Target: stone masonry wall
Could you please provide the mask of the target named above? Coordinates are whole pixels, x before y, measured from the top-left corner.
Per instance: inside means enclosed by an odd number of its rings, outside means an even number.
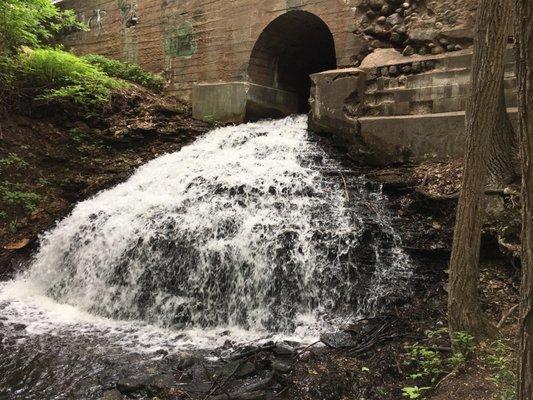
[[[119,59],[138,63],[150,71],[163,73],[170,83],[169,89],[185,99],[189,98],[193,82],[248,81],[248,64],[253,47],[261,33],[275,18],[291,10],[301,10],[310,12],[321,18],[328,26],[334,36],[338,68],[358,65],[362,59],[377,47],[396,47],[403,50],[409,43],[409,31],[432,32],[450,31],[463,41],[471,27],[472,0],[406,0],[404,4],[396,0],[162,0],[63,0],[61,7],[75,9],[79,19],[86,22],[91,30],[87,32],[78,32],[65,38],[65,44],[78,54],[96,53]],[[401,28],[406,30],[401,42],[394,43],[393,26],[385,20],[394,13],[393,5],[401,9]],[[434,38],[415,40],[415,47],[423,43],[429,44]],[[379,26],[378,34],[370,29]]]

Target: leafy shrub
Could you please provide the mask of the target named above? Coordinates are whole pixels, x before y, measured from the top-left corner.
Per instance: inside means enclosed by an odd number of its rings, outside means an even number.
[[[497,340],[493,343],[493,347],[489,358],[489,362],[493,370],[493,373],[491,379],[498,387],[498,392],[496,396],[496,400],[513,400],[517,397],[515,384],[516,380],[515,362],[511,347],[502,340]]]
[[[36,193],[31,192],[21,191],[11,187],[6,183],[0,185],[0,196],[3,201],[7,204],[14,205],[18,205],[23,207],[26,212],[32,212],[36,210],[38,205],[42,202],[44,198],[40,195]]]
[[[38,49],[33,51],[22,53],[19,58],[20,62],[20,77],[23,87],[35,88],[39,93],[36,98],[51,103],[58,103],[63,105],[74,104],[87,107],[91,111],[102,107],[109,102],[113,90],[128,87],[126,82],[108,76],[104,72],[73,54],[64,51],[52,49]]]
[[[5,51],[13,54],[20,46],[24,45],[32,47],[38,47],[46,44],[58,34],[68,29],[84,29],[84,25],[77,21],[74,12],[70,10],[61,10],[49,0],[0,0],[0,52]]]
[[[135,64],[109,59],[100,55],[91,54],[82,57],[83,60],[97,67],[109,76],[138,84],[146,87],[155,91],[162,91],[164,84],[164,79],[159,75],[154,74],[147,71]]]

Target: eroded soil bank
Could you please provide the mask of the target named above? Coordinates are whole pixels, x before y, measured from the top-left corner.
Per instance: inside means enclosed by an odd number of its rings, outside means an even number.
[[[98,389],[106,399],[137,398],[188,399],[401,399],[403,388],[415,386],[417,367],[412,365],[409,346],[417,342],[434,349],[444,358],[448,357],[450,344],[444,334],[428,338],[425,331],[440,331],[446,324],[446,270],[451,245],[456,199],[461,173],[461,160],[447,163],[368,169],[347,158],[326,136],[316,137],[323,147],[343,163],[343,171],[330,171],[339,177],[339,188],[345,189],[347,198],[358,195],[351,190],[351,180],[363,175],[382,184],[394,214],[394,226],[401,232],[405,248],[417,264],[415,289],[411,298],[396,305],[390,315],[346,326],[342,331],[322,338],[322,343],[302,347],[296,343],[273,343],[237,348],[229,341],[224,347],[211,352],[174,356],[163,353],[143,356],[150,360],[141,368],[117,372],[109,384]],[[178,150],[209,129],[208,125],[191,120],[187,108],[171,99],[163,99],[140,90],[124,100],[105,116],[83,120],[49,110],[31,116],[9,115],[2,120],[0,150],[0,207],[0,279],[9,279],[24,265],[38,245],[38,235],[68,214],[75,204],[128,178],[134,169],[158,155]],[[501,245],[513,241],[513,221],[518,205],[513,197],[495,195],[504,206],[499,218],[489,219],[485,230],[481,286],[484,310],[497,322],[517,301],[519,273],[513,265],[512,247]],[[480,343],[461,367],[439,377],[438,387],[432,395],[436,399],[490,399],[499,393],[501,382],[491,380],[499,371],[489,360],[494,351],[494,341]],[[516,318],[512,313],[502,324],[502,336],[512,344]]]

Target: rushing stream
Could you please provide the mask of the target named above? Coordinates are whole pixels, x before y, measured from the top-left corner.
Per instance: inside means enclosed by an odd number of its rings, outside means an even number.
[[[60,389],[56,383],[83,388],[84,398],[90,398],[106,380],[112,380],[117,372],[142,358],[139,354],[216,348],[229,339],[235,343],[286,338],[305,342],[351,318],[376,314],[409,292],[410,263],[395,232],[380,187],[361,178],[351,178],[349,194],[338,161],[330,157],[306,130],[306,117],[290,118],[217,129],[178,152],[162,156],[138,169],[128,181],[77,205],[71,214],[41,238],[41,246],[24,275],[0,285],[0,399],[5,392],[8,398],[51,398],[71,389]]]

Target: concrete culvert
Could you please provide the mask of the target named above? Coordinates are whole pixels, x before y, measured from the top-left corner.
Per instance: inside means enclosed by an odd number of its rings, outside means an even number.
[[[290,11],[273,20],[264,30],[259,37],[252,51],[248,70],[249,78],[252,83],[296,93],[299,100],[299,112],[303,113],[309,110],[309,98],[311,83],[309,75],[315,73],[336,68],[336,56],[334,40],[331,32],[326,24],[318,17],[311,13],[303,11]],[[258,118],[266,115],[259,115]]]

